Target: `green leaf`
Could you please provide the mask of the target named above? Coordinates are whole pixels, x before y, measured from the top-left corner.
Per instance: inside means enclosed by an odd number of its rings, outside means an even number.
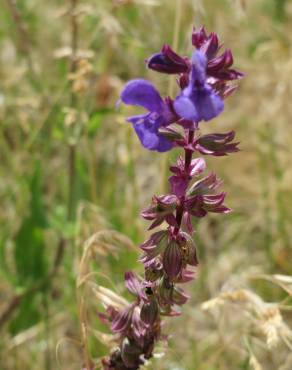
[[[27,286],[31,283],[39,279],[44,278],[47,274],[47,267],[45,257],[45,253],[44,230],[47,225],[45,210],[42,197],[41,167],[39,163],[37,163],[35,171],[29,183],[31,197],[29,205],[29,209],[28,216],[23,221],[15,239],[14,255],[17,275],[17,284],[23,286]]]
[[[36,294],[29,294],[21,300],[17,313],[16,317],[10,322],[9,328],[10,332],[14,335],[36,324],[40,319],[41,315],[39,309],[39,301]]]
[[[6,253],[6,249],[7,245],[8,235],[5,235],[4,237],[3,235],[0,241],[0,277],[1,275],[9,281],[13,281],[13,277],[8,265],[7,260]]]

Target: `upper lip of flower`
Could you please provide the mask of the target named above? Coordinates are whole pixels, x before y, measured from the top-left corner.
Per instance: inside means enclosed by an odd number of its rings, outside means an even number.
[[[192,60],[192,65],[191,76],[189,82],[189,84],[176,99],[174,103],[174,108],[181,117],[188,120],[198,122],[202,120],[208,121],[221,113],[224,108],[224,104],[221,98],[214,92],[212,88],[207,82],[206,68],[207,58],[202,52],[197,50],[193,53]]]

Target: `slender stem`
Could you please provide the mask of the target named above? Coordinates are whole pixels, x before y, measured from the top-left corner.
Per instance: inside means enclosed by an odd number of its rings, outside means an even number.
[[[68,186],[69,190],[68,199],[68,204],[67,217],[68,221],[72,221],[74,218],[74,214],[75,204],[74,200],[75,196],[74,197],[75,189],[76,168],[76,144],[74,143],[70,143],[69,146],[69,154],[68,175]]]
[[[30,78],[34,86],[38,88],[41,92],[42,88],[41,82],[36,72],[32,60],[32,42],[28,30],[27,26],[23,18],[21,13],[18,8],[15,0],[5,0],[10,14],[15,26],[16,32],[17,33],[16,38],[16,46],[19,53],[23,55],[26,60],[28,68]]]
[[[183,213],[183,209],[184,195],[181,199],[181,206],[178,207],[176,213],[176,221],[178,226],[174,228],[174,234],[177,235],[180,229],[182,221]]]
[[[45,367],[46,370],[50,370],[52,369],[51,356],[50,336],[51,336],[50,314],[49,297],[45,295],[43,295],[42,299],[43,303],[44,313],[44,321],[45,327],[44,338],[46,346],[44,353],[44,357]]]
[[[68,221],[73,221],[75,214],[75,203],[74,198],[75,194],[76,172],[76,142],[73,138],[73,140],[69,140],[69,146],[68,181],[68,187],[69,191],[68,198],[68,206],[67,215]],[[70,0],[71,7],[70,12],[71,39],[71,50],[70,73],[72,74],[76,72],[77,64],[78,33],[78,23],[76,11],[76,8],[78,0]],[[70,105],[73,109],[76,105],[76,95],[72,88],[71,90]],[[74,133],[74,126],[73,128],[73,135]]]
[[[28,36],[26,25],[24,23],[20,13],[17,7],[16,1],[14,0],[6,0],[7,7],[9,8],[9,11],[14,22],[18,35],[18,45],[19,51],[27,56],[29,60],[29,64],[31,62],[30,57],[30,48],[31,44],[30,40]]]

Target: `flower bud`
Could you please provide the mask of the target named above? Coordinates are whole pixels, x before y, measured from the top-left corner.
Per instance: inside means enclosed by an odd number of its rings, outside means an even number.
[[[135,344],[136,343],[131,341],[127,338],[124,338],[121,348],[121,356],[124,363],[127,367],[128,368],[133,369],[131,368],[137,369],[141,363],[140,357],[141,351],[141,349]]]
[[[155,54],[150,57],[147,61],[147,67],[158,72],[170,74],[177,74],[184,73],[188,72],[189,67],[186,59],[180,56],[173,51],[169,45],[164,45],[160,53]]]
[[[207,193],[211,190],[215,190],[216,189],[221,185],[222,181],[219,180],[215,173],[210,173],[210,174],[203,178],[195,182],[188,191],[187,195],[190,196],[203,194]]]
[[[195,243],[193,239],[189,234],[185,232],[181,232],[180,234],[181,238],[180,244],[183,252],[185,262],[190,265],[194,266],[198,265],[197,255],[196,251],[196,247]]]
[[[182,266],[182,253],[180,247],[176,241],[172,240],[168,245],[165,250],[163,256],[163,267],[168,277],[171,281],[175,279],[177,277],[181,270]]]
[[[149,229],[154,229],[152,228],[159,226],[164,220],[168,223],[173,226],[177,226],[175,218],[173,214],[176,208],[178,200],[175,195],[171,194],[172,195],[168,195],[154,196],[152,199],[152,203],[150,207],[141,213],[142,217],[148,220],[155,221],[150,225]]]
[[[230,153],[238,152],[239,150],[238,146],[239,142],[232,142],[235,136],[234,130],[223,134],[218,134],[216,133],[212,134],[204,135],[198,138],[194,146],[200,153],[209,155],[218,156],[222,156],[226,155]]]
[[[192,35],[192,43],[196,48],[200,48],[205,41],[207,40],[207,35],[204,26],[203,26],[197,31],[194,27]]]
[[[207,57],[209,59],[211,59],[215,57],[219,49],[219,40],[217,34],[213,32],[211,32],[206,41],[200,48],[200,51],[204,53]]]
[[[168,279],[168,278],[163,277],[160,281],[158,287],[158,300],[160,307],[163,307],[164,309],[171,305],[171,298],[173,287],[173,283],[170,283]]]
[[[140,314],[142,321],[149,325],[152,326],[158,317],[159,313],[158,305],[156,300],[154,299],[153,299],[149,302],[144,303],[141,309],[141,314]]]
[[[163,273],[163,267],[161,263],[158,259],[155,259],[148,263],[146,268],[145,269],[145,277],[147,281],[153,282],[157,280],[158,278],[162,277]],[[145,264],[144,265],[145,267]]]

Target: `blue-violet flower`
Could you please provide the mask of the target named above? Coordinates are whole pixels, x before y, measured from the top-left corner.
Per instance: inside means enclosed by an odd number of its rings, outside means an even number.
[[[192,69],[189,84],[175,100],[174,103],[174,108],[177,114],[184,119],[198,123],[203,120],[208,121],[217,116],[223,111],[224,107],[223,100],[216,94],[212,88],[206,81],[206,66],[207,60],[205,55],[198,50],[193,53],[192,60]]]

